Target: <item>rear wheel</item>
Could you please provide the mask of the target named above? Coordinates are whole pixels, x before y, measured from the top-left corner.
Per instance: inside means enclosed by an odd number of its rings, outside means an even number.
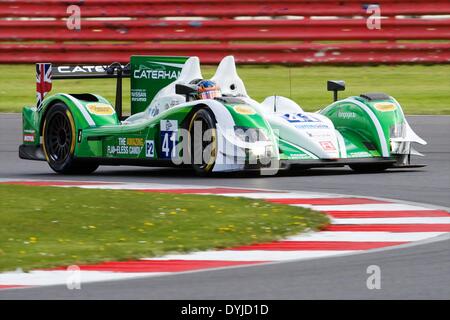
[[[217,134],[215,117],[209,109],[204,108],[195,112],[191,118],[189,124],[189,136],[190,158],[192,166],[196,173],[200,175],[205,175],[211,173],[217,157]]]
[[[51,106],[45,117],[42,133],[43,135],[43,146],[45,156],[50,167],[57,173],[70,174],[86,174],[94,172],[98,167],[97,163],[73,158],[74,154],[76,133],[73,117],[68,107],[63,103],[57,103]]]
[[[361,173],[371,173],[382,172],[391,167],[391,164],[353,164],[348,166],[355,171]]]

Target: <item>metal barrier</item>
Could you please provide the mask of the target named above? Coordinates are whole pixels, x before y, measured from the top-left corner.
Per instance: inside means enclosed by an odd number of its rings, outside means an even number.
[[[296,0],[265,1],[249,0],[244,1],[232,0],[116,0],[112,1],[100,0],[44,0],[39,2],[28,0],[5,0],[0,2],[0,63],[22,63],[42,61],[61,63],[79,62],[90,63],[101,63],[114,60],[126,62],[132,54],[163,55],[198,55],[204,63],[217,63],[223,55],[233,54],[239,63],[314,64],[445,63],[450,62],[450,1],[430,1],[377,0],[381,12],[380,29],[371,29],[366,25],[369,17],[367,1],[353,0],[346,1],[326,0],[316,1]],[[78,5],[81,13],[81,30],[71,30],[67,27],[68,5]]]

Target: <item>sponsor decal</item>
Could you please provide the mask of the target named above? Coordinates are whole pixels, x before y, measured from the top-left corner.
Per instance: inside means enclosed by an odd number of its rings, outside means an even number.
[[[161,131],[168,131],[172,132],[173,131],[178,131],[178,121],[176,120],[162,120],[161,119],[160,124]]]
[[[323,139],[327,138],[330,139],[332,138],[332,134],[328,131],[324,131],[320,130],[322,131],[308,131],[306,132],[309,137],[314,138],[319,138]]]
[[[244,115],[252,115],[256,114],[256,112],[252,107],[245,105],[235,105],[233,108],[235,112]]]
[[[131,89],[131,98],[133,102],[146,102],[147,100],[147,91],[144,89]]]
[[[136,79],[151,79],[156,80],[165,79],[174,80],[178,78],[181,74],[181,70],[169,70],[165,68],[167,67],[181,69],[183,66],[183,64],[173,63],[156,62],[152,62],[148,64],[152,66],[144,65],[140,65],[140,67],[133,72],[133,77]]]
[[[78,66],[58,66],[57,69],[58,72],[67,74],[72,73],[91,73],[95,72],[98,73],[102,73],[106,72],[106,70],[107,66],[97,65],[86,65],[80,66],[76,65]]]
[[[91,114],[103,116],[108,115],[113,115],[115,112],[114,108],[110,105],[103,103],[90,103],[86,105],[86,107]]]
[[[311,157],[306,154],[298,153],[294,154],[289,155],[289,158],[292,159],[311,159]]]
[[[118,137],[116,144],[110,145],[107,146],[106,151],[107,155],[110,156],[126,155],[133,156],[138,156],[141,152],[144,145],[144,139],[142,138]]]
[[[176,120],[161,120],[160,123],[161,130],[160,133],[161,148],[159,153],[162,159],[169,159],[175,156],[175,145],[177,141],[178,121]]]
[[[388,102],[378,102],[380,103],[375,103],[374,106],[378,111],[385,112],[392,111],[396,110],[396,106],[394,103]]]
[[[295,128],[300,129],[329,129],[328,125],[327,125],[323,123],[299,123],[295,125]]]
[[[154,156],[154,140],[146,140],[145,143],[145,153],[147,158],[153,158]]]
[[[158,70],[145,69],[143,70],[135,70],[134,73],[134,78],[141,79],[152,79],[156,80],[163,79],[176,79],[179,77],[180,73],[179,71],[175,71],[175,70],[170,71]]]
[[[339,110],[337,114],[337,117],[345,119],[351,119],[356,118],[356,113],[354,112],[347,112],[341,111]]]
[[[296,114],[292,113],[293,114],[286,114],[282,115],[283,118],[289,122],[292,123],[319,122],[320,122],[320,120],[310,115],[308,115],[300,113]]]
[[[334,145],[331,141],[321,141],[319,142],[322,147],[325,151],[336,151],[336,149]]]
[[[24,134],[23,137],[23,141],[26,142],[34,142],[35,140],[35,135],[33,134]]]
[[[184,64],[188,57],[174,56],[157,57],[153,56],[131,56],[130,60],[131,94],[131,108],[132,114],[138,113],[146,110],[160,90],[170,84],[180,76]]]
[[[144,139],[142,138],[126,138],[127,142],[127,145],[132,146],[143,146],[144,144]]]
[[[175,152],[176,150],[175,146],[177,141],[177,132],[175,131],[161,131],[160,136],[162,142],[161,143],[161,148],[160,152],[161,158],[165,159],[169,159],[175,157]]]
[[[354,152],[350,153],[348,157],[353,158],[367,157],[371,157],[371,153],[370,155],[368,152],[360,151],[362,152]]]

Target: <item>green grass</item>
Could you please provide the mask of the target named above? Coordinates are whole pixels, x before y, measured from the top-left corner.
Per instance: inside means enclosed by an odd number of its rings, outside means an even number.
[[[0,271],[13,270],[20,268],[25,270],[46,267],[97,262],[107,260],[120,260],[163,255],[170,252],[182,252],[220,248],[273,240],[310,229],[317,229],[328,223],[328,218],[323,214],[302,208],[284,205],[272,204],[259,200],[213,196],[195,195],[179,195],[116,190],[95,190],[91,189],[0,185]]]
[[[395,97],[402,105],[406,114],[450,114],[450,65],[435,65],[431,66],[417,65],[403,65],[401,66],[369,66],[365,67],[327,66],[294,67],[274,66],[239,66],[238,71],[247,88],[249,95],[258,101],[262,101],[266,96],[276,94],[290,97],[297,102],[307,111],[315,111],[329,104],[331,100],[331,93],[326,91],[326,79],[345,79],[348,91],[340,93],[340,97],[368,92],[385,92]],[[20,112],[23,105],[31,105],[35,103],[35,76],[34,65],[0,65],[1,88],[0,112]],[[71,93],[92,92],[103,95],[114,103],[115,88],[114,80],[66,80],[54,82],[53,92],[67,92]],[[125,80],[124,91],[124,103],[125,111],[129,113],[129,82]],[[209,78],[214,72],[216,67],[208,66],[203,66],[204,76]],[[289,74],[291,75],[291,85],[290,87]]]

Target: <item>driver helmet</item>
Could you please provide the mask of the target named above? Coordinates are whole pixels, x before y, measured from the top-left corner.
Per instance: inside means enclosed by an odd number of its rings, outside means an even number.
[[[202,80],[197,83],[198,90],[197,93],[197,99],[213,99],[216,97],[221,97],[222,95],[220,89],[216,83],[214,81],[210,80]]]

